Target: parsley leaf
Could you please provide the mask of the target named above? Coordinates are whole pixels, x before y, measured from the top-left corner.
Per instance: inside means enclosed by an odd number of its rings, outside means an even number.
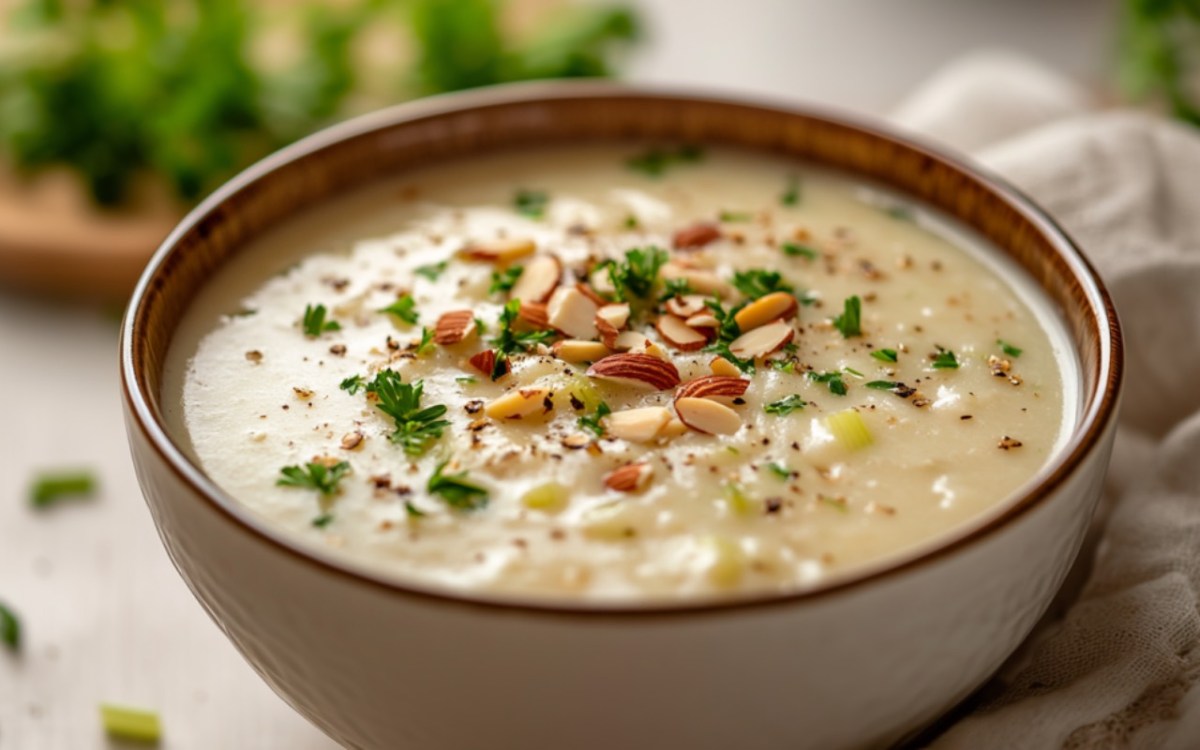
[[[685,145],[675,149],[652,148],[641,154],[630,158],[626,161],[626,165],[631,169],[652,177],[661,177],[669,167],[680,164],[699,162],[703,157],[703,150],[698,147]]]
[[[20,649],[21,641],[21,629],[20,622],[14,612],[2,603],[0,603],[0,642],[4,643],[9,649],[15,652]]]
[[[745,359],[740,358],[733,354],[729,347],[732,342],[741,335],[741,330],[735,319],[735,314],[741,307],[736,307],[727,311],[722,305],[718,298],[706,300],[705,304],[718,320],[717,337],[713,343],[705,347],[703,351],[718,354],[736,366],[744,373],[753,373],[755,369],[754,360],[749,358]]]
[[[782,416],[787,415],[794,411],[801,409],[808,404],[798,394],[792,394],[784,398],[765,405],[764,408],[765,413]]]
[[[489,287],[488,294],[493,295],[500,293],[509,293],[523,273],[525,267],[521,266],[513,266],[498,272],[493,272],[491,278],[491,283]]]
[[[1020,357],[1023,351],[1022,349],[1012,345],[1000,339],[995,341],[1005,355],[1015,358]]]
[[[862,335],[861,324],[861,299],[856,294],[845,299],[843,313],[835,317],[832,322],[834,327],[838,329],[846,339]]]
[[[838,371],[819,372],[813,371],[809,371],[807,375],[809,379],[817,383],[823,383],[827,385],[829,390],[836,395],[843,396],[847,395],[847,387],[842,377],[842,373]]]
[[[684,278],[673,278],[669,279],[664,279],[664,289],[663,293],[659,298],[659,302],[664,302],[670,299],[687,295],[692,292],[689,281]]]
[[[898,355],[895,349],[887,348],[871,351],[871,356],[876,359],[884,362],[895,363],[898,361]]]
[[[348,392],[349,394],[354,395],[368,386],[362,376],[356,374],[342,380],[339,385],[340,389]]]
[[[785,255],[793,257],[802,257],[808,260],[816,260],[821,256],[817,251],[808,246],[789,241],[782,244],[781,249]]]
[[[415,353],[419,356],[423,356],[433,350],[434,331],[428,328],[423,326],[421,339],[417,345]]]
[[[464,471],[451,475],[444,475],[443,471],[449,461],[439,463],[427,483],[427,491],[433,494],[440,495],[449,506],[461,510],[477,510],[487,505],[488,495],[487,490],[466,480],[468,472]]]
[[[644,249],[636,248],[626,251],[624,260],[620,262],[610,260],[605,263],[610,280],[616,292],[617,299],[630,302],[632,298],[646,299],[650,296],[658,280],[660,269],[669,261],[669,254],[664,250],[656,246],[650,246]]]
[[[318,528],[325,528],[335,519],[332,513],[322,513],[321,514],[313,518],[311,522],[311,525]]]
[[[588,430],[592,432],[598,437],[603,437],[606,432],[606,428],[602,422],[603,418],[611,414],[611,410],[607,403],[601,401],[593,414],[579,417],[577,421],[580,428]]]
[[[405,501],[405,507],[406,513],[409,518],[419,518],[427,516],[425,512],[416,507],[411,501]]]
[[[754,217],[753,212],[743,211],[723,210],[719,212],[719,221],[725,223],[743,223],[752,221]]]
[[[792,476],[792,471],[785,466],[777,463],[769,463],[767,466],[768,470],[782,481],[788,481]]]
[[[886,390],[890,391],[895,390],[901,386],[900,382],[884,380],[872,380],[865,384],[867,388],[879,390]]]
[[[932,367],[935,369],[958,369],[960,365],[953,351],[937,345],[937,352],[932,357]]]
[[[395,316],[404,322],[410,325],[416,324],[419,319],[419,315],[415,308],[415,299],[410,295],[406,294],[401,296],[389,306],[379,309],[378,312],[390,314]]]
[[[794,206],[799,203],[800,195],[800,182],[799,177],[795,175],[791,175],[788,179],[785,190],[780,197],[780,204],[786,206]]]
[[[437,281],[448,266],[448,261],[442,261],[437,263],[424,265],[417,267],[414,271],[415,274],[423,277],[431,281]]]
[[[752,300],[757,299],[768,294],[781,291],[794,294],[794,287],[785,281],[780,272],[760,269],[750,269],[752,270],[734,272],[733,285],[744,295]]]
[[[326,320],[327,310],[322,303],[315,306],[306,305],[302,323],[303,330],[307,337],[315,338],[326,332],[340,330],[341,326],[338,322],[331,320]]]
[[[85,497],[94,493],[98,483],[92,473],[85,471],[47,473],[36,476],[29,494],[30,502],[36,508],[45,508],[67,497]]]
[[[392,370],[385,369],[378,372],[367,388],[367,392],[375,395],[377,408],[394,420],[395,430],[389,437],[391,442],[401,444],[406,455],[417,456],[425,452],[434,441],[442,437],[444,428],[450,426],[450,422],[440,418],[448,412],[446,405],[436,405],[422,408],[423,382],[419,380],[412,384],[404,384],[399,374]]]
[[[282,476],[275,482],[279,486],[284,486],[314,489],[326,497],[333,495],[336,491],[338,483],[350,469],[349,463],[341,461],[329,466],[319,462],[309,462],[303,468],[297,465],[283,467],[280,471]]]
[[[544,218],[546,206],[549,201],[548,193],[541,191],[519,189],[514,198],[514,204],[516,211],[522,215],[535,220]]]

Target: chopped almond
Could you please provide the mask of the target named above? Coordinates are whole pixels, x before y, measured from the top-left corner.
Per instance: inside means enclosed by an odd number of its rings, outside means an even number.
[[[665,315],[660,317],[656,323],[656,328],[665,341],[671,346],[682,351],[694,351],[703,347],[707,342],[707,336],[689,327],[681,318],[671,315]]]
[[[545,415],[554,409],[553,392],[546,388],[527,388],[509,392],[487,404],[484,409],[484,413],[490,418],[500,420],[519,420],[540,414]]]
[[[707,309],[705,296],[694,294],[673,297],[667,300],[665,304],[665,309],[670,313],[685,319],[702,312]]]
[[[741,417],[731,408],[715,401],[704,398],[685,397],[676,399],[674,403],[676,412],[680,420],[690,428],[703,433],[717,435],[733,434],[742,427]]]
[[[596,362],[586,371],[590,377],[599,378],[630,386],[655,390],[670,390],[680,383],[679,373],[675,366],[670,362],[648,354],[624,353],[611,355]]]
[[[615,412],[604,419],[609,436],[634,442],[649,442],[654,440],[672,417],[670,411],[664,407],[652,406]]]
[[[721,356],[716,356],[710,363],[710,369],[714,375],[734,377],[740,376],[740,370],[733,363]]]
[[[779,350],[791,342],[794,337],[795,332],[791,325],[782,321],[776,321],[767,325],[756,328],[740,336],[729,345],[730,353],[739,358],[749,359],[765,356]]]
[[[766,295],[748,304],[736,313],[734,317],[741,331],[746,332],[767,324],[776,320],[787,320],[794,316],[798,309],[798,303],[794,295],[786,292],[776,292]]]
[[[630,493],[640,491],[648,485],[653,476],[653,467],[646,463],[633,463],[620,467],[605,475],[603,482],[609,488],[617,491]]]
[[[751,381],[735,376],[721,376],[713,375],[700,377],[682,384],[676,394],[676,399],[685,397],[702,398],[729,397],[737,398],[744,395]]]
[[[536,244],[532,239],[524,238],[498,238],[492,240],[470,243],[460,251],[460,255],[467,259],[489,262],[499,265],[505,265],[532,254],[536,251]]]
[[[525,266],[521,275],[511,289],[510,298],[520,300],[526,303],[544,303],[558,287],[562,272],[562,267],[558,258],[553,255],[548,254],[537,256],[530,260]]]
[[[434,337],[434,342],[439,345],[448,346],[463,342],[477,333],[474,321],[474,313],[470,310],[459,310],[443,313],[435,324]]]
[[[557,341],[552,348],[552,353],[558,358],[571,363],[594,362],[609,355],[611,351],[606,345],[600,342],[571,339]]]
[[[710,329],[716,329],[720,327],[720,321],[711,313],[704,312],[693,315],[686,319],[686,324],[692,328],[709,330]]]
[[[598,333],[595,322],[595,317],[598,307],[594,302],[576,288],[572,287],[560,287],[552,295],[547,305],[548,322],[550,326],[570,337],[585,340],[595,338]]]
[[[673,235],[673,248],[683,250],[696,250],[721,238],[723,233],[717,224],[706,222],[701,222],[679,230]]]
[[[526,302],[521,300],[518,311],[518,318],[529,326],[537,330],[544,330],[550,328],[547,305],[539,303]]]
[[[491,377],[495,366],[496,358],[496,352],[491,349],[486,349],[472,356],[469,360],[469,364],[486,376]],[[510,372],[510,365],[506,359],[503,368],[503,374],[506,375]]]

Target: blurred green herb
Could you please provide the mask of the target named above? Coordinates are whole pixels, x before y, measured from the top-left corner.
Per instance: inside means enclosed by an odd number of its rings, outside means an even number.
[[[1136,100],[1157,98],[1164,102],[1173,116],[1200,126],[1200,104],[1196,100],[1195,88],[1189,84],[1200,62],[1200,3],[1195,0],[1125,0],[1119,47],[1118,81],[1125,93]]]
[[[468,472],[464,471],[450,475],[442,474],[448,462],[443,460],[436,468],[427,483],[427,492],[440,495],[449,506],[461,510],[476,510],[485,506],[488,500],[488,493],[486,489],[467,481]]]
[[[341,326],[338,322],[326,319],[327,313],[326,307],[322,304],[314,305],[306,305],[302,321],[302,325],[305,335],[309,337],[317,337],[326,332],[340,330]]]
[[[415,299],[410,295],[404,294],[389,306],[379,309],[378,312],[385,313],[393,315],[405,323],[411,325],[416,324],[419,319],[419,314],[416,310],[415,305]]]
[[[547,192],[524,189],[519,189],[514,196],[514,206],[517,212],[525,217],[537,220],[544,218],[546,206],[550,200]]]
[[[276,485],[283,486],[315,489],[323,496],[332,496],[336,491],[337,485],[350,468],[349,462],[341,461],[330,466],[317,462],[309,462],[303,467],[296,465],[283,467],[280,471],[281,476],[277,480]]]
[[[29,495],[31,504],[37,508],[44,508],[66,498],[82,498],[94,493],[98,482],[92,473],[85,471],[75,471],[73,472],[59,472],[39,474],[34,480]]]
[[[20,622],[14,612],[2,603],[0,603],[0,642],[12,651],[16,652],[20,649],[21,639],[21,631]]]

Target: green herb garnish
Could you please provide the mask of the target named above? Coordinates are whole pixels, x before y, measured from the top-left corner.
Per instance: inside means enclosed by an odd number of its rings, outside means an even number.
[[[588,430],[592,432],[598,437],[603,437],[606,431],[602,421],[607,416],[612,413],[610,408],[605,402],[601,401],[597,406],[595,411],[590,415],[585,415],[578,418],[577,422],[580,428]]]
[[[838,371],[823,372],[809,371],[806,376],[814,382],[826,384],[829,390],[836,395],[843,396],[847,395],[847,387],[842,377],[842,373]]]
[[[792,471],[787,467],[777,463],[768,463],[767,467],[769,471],[782,481],[788,481],[792,476]]]
[[[810,247],[794,242],[786,242],[781,245],[781,250],[785,255],[793,257],[802,257],[808,260],[817,260],[821,255],[815,250]]]
[[[886,348],[871,351],[871,356],[876,359],[884,362],[895,363],[898,361],[898,354],[895,349]]]
[[[935,369],[958,369],[960,365],[953,351],[937,346],[937,351],[932,358],[932,367]]]
[[[0,603],[0,642],[13,652],[19,651],[21,644],[21,626],[19,620],[13,611],[2,603]]]
[[[699,162],[703,157],[703,151],[698,147],[685,145],[673,150],[658,148],[652,148],[642,154],[630,158],[625,162],[629,168],[651,177],[661,177],[669,167],[680,164]]]
[[[418,356],[422,356],[433,350],[434,346],[434,331],[426,327],[422,327],[422,335],[415,352]]]
[[[832,322],[834,327],[838,329],[846,339],[862,335],[861,324],[861,299],[855,294],[844,301],[843,313],[835,317]]]
[[[421,518],[427,516],[425,512],[416,507],[411,501],[405,501],[405,507],[406,513],[409,518]]]
[[[473,376],[461,376],[455,378],[456,383],[463,385],[472,385],[478,383],[477,379]]]
[[[104,729],[109,736],[118,740],[125,740],[147,744],[157,744],[161,738],[161,723],[157,713],[150,711],[106,704],[101,704],[99,708]]]
[[[796,370],[797,362],[795,358],[788,358],[786,359],[774,359],[769,361],[770,366],[774,369],[778,371],[790,374],[794,374]]]
[[[491,295],[510,292],[523,273],[525,267],[521,266],[512,266],[501,271],[492,273],[488,294]]]
[[[794,287],[785,281],[780,272],[760,269],[752,269],[744,271],[735,272],[732,282],[735,287],[744,295],[752,300],[757,299],[768,294],[781,291],[788,293],[794,293]]]
[[[720,222],[727,223],[743,223],[752,221],[754,217],[753,213],[744,211],[722,210],[718,216]]]
[[[323,529],[333,522],[334,516],[330,513],[322,513],[312,519],[311,523],[314,527]]]
[[[86,471],[59,472],[47,473],[36,476],[29,492],[30,503],[37,508],[45,508],[61,500],[72,497],[79,498],[89,496],[95,492],[97,484],[94,474]]]
[[[297,465],[283,467],[280,471],[282,476],[276,481],[276,485],[281,486],[307,488],[316,490],[324,497],[332,496],[337,490],[337,484],[351,468],[348,462],[340,461],[331,466],[318,462],[309,462],[303,468]]]
[[[638,219],[634,214],[630,214],[625,217],[623,224],[624,228],[629,229],[636,229],[641,225]]]
[[[423,277],[431,281],[437,281],[448,266],[448,261],[442,261],[437,263],[424,265],[418,267],[413,271],[417,275]]]
[[[784,398],[765,405],[764,408],[765,413],[782,416],[787,415],[794,411],[801,409],[808,404],[798,394],[792,394]]]
[[[378,312],[389,314],[410,325],[416,324],[419,319],[419,314],[416,310],[415,305],[415,299],[410,295],[406,294],[401,296],[389,306],[379,309]]]
[[[419,380],[411,384],[403,383],[400,375],[394,371],[385,369],[378,372],[367,388],[367,392],[376,396],[376,408],[393,419],[396,430],[389,436],[390,442],[401,444],[406,455],[417,456],[425,452],[434,441],[442,437],[444,428],[450,426],[450,422],[440,418],[447,413],[447,406],[439,404],[422,408],[420,403],[423,395],[423,382]]]
[[[622,301],[631,301],[635,298],[642,299],[649,298],[658,280],[660,269],[669,261],[669,254],[664,250],[656,246],[650,246],[644,249],[636,248],[626,251],[624,260],[619,262],[610,260],[602,264],[606,269],[618,299]]]
[[[791,175],[788,179],[785,190],[780,197],[780,204],[786,206],[794,206],[799,203],[800,195],[800,181],[799,177],[795,175]]]
[[[535,220],[544,218],[546,207],[549,201],[549,195],[543,191],[521,189],[515,194],[514,203],[515,210],[522,215]]]
[[[742,334],[734,316],[741,306],[726,311],[718,298],[706,300],[705,304],[718,320],[717,337],[713,343],[705,347],[704,351],[718,354],[736,366],[744,373],[752,373],[756,370],[753,358],[742,359],[733,354],[729,347],[732,342]]]
[[[464,471],[451,475],[444,475],[443,471],[448,461],[439,463],[427,483],[427,491],[441,496],[450,507],[461,510],[477,510],[487,505],[488,495],[487,490],[466,480],[468,472]]]
[[[498,320],[499,335],[488,342],[495,348],[496,356],[491,379],[495,380],[507,373],[507,359],[510,354],[531,350],[536,345],[546,343],[555,336],[555,332],[550,330],[515,331],[513,326],[519,315],[520,300],[510,300],[503,309]]]
[[[996,342],[1004,354],[1011,357],[1016,358],[1020,357],[1024,349],[1022,349],[1012,345],[998,338]]]
[[[362,376],[356,374],[342,380],[339,385],[340,389],[348,392],[349,394],[354,395],[367,387],[365,380]]]
[[[315,306],[306,305],[302,325],[305,335],[312,338],[317,337],[326,332],[341,330],[341,325],[335,320],[326,320],[327,310],[322,303]]]
[[[663,279],[664,292],[659,296],[659,301],[663,302],[676,297],[680,297],[693,293],[689,281],[684,278]]]
[[[865,383],[866,387],[872,389],[893,391],[899,388],[901,384],[895,381],[881,380],[875,380]]]

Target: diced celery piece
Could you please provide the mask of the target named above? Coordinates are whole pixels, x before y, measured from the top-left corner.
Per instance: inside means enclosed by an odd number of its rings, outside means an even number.
[[[740,546],[733,540],[726,537],[716,536],[702,538],[701,542],[707,549],[711,557],[706,573],[709,580],[712,584],[720,588],[732,588],[740,582],[745,570],[745,556]]]
[[[748,515],[754,511],[753,503],[747,496],[745,490],[740,484],[733,482],[728,482],[723,487],[724,496],[728,506],[733,513],[740,516]]]
[[[584,405],[582,411],[588,413],[594,412],[601,402],[602,398],[600,393],[589,379],[583,376],[574,376],[566,383],[564,389],[569,397],[573,396]]]
[[[871,433],[858,410],[850,408],[832,414],[825,418],[825,425],[840,445],[849,450],[856,450],[864,448],[872,444],[873,440]]]
[[[161,737],[161,728],[158,713],[145,710],[102,703],[99,707],[105,732],[112,738],[151,744],[157,744]]]
[[[531,509],[553,512],[560,510],[567,505],[570,495],[568,488],[557,482],[548,482],[533,487],[522,496],[521,501],[524,506]]]
[[[631,522],[626,504],[622,501],[612,501],[587,510],[582,516],[581,530],[584,536],[594,539],[606,541],[622,541],[636,536],[636,530]]]

